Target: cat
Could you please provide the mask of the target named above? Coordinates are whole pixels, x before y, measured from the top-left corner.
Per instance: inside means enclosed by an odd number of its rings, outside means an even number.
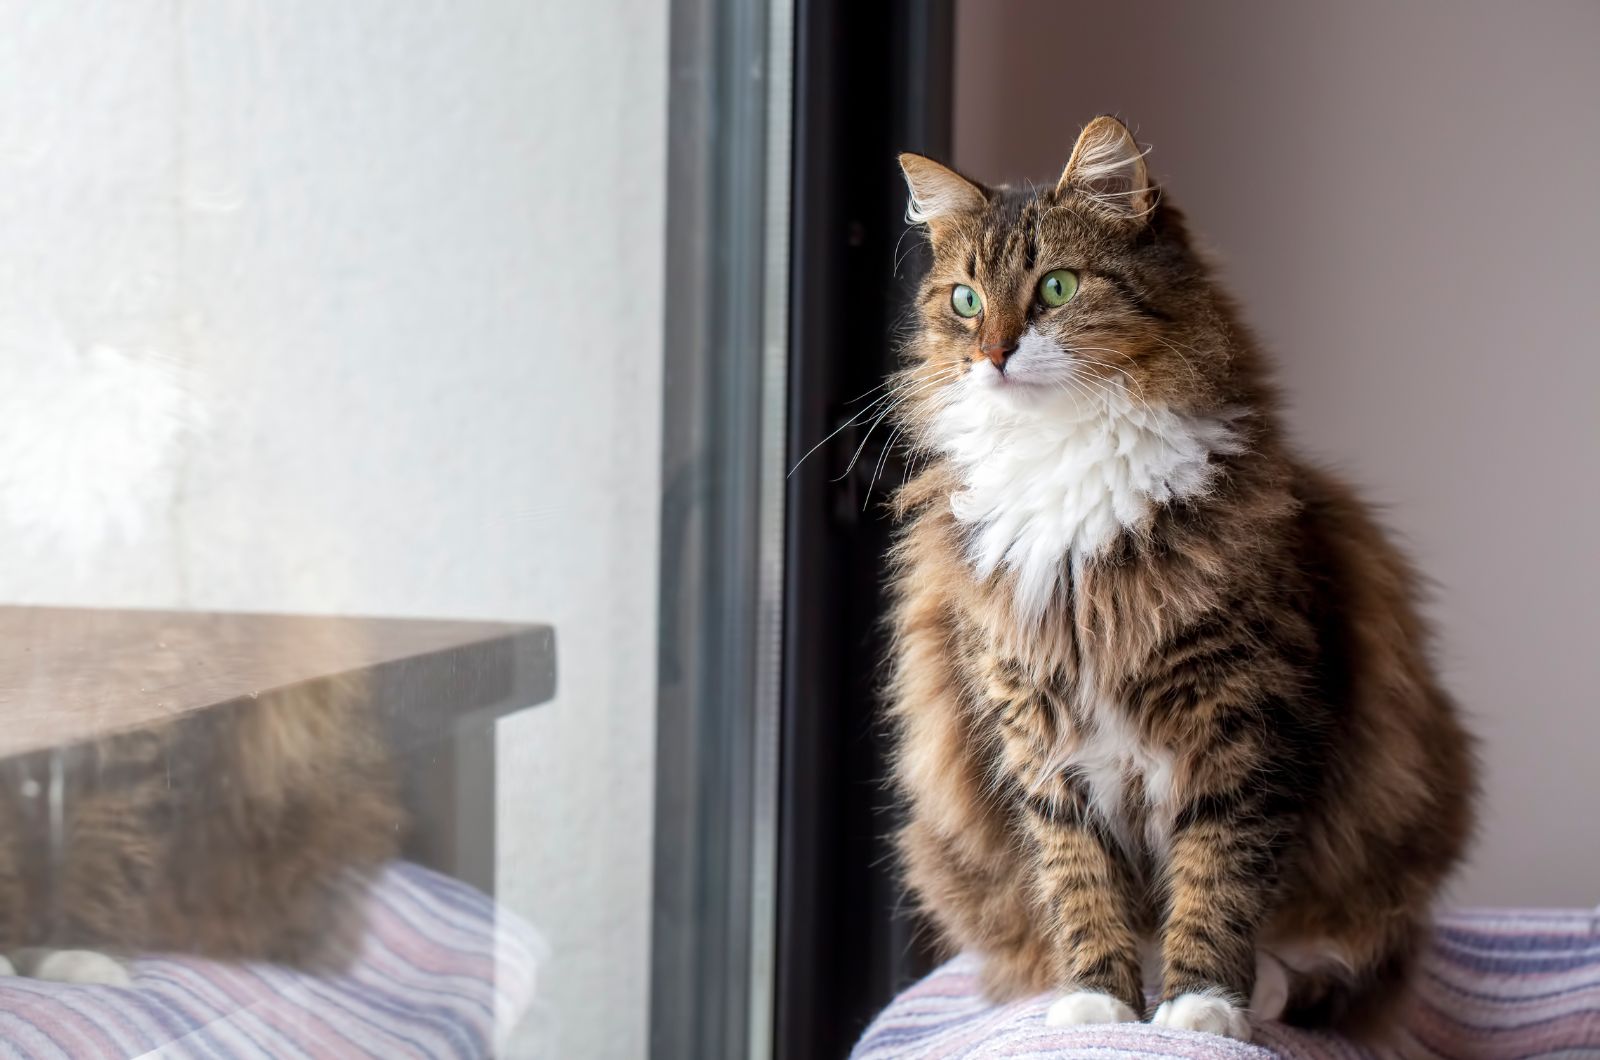
[[[891,398],[916,468],[892,500],[899,524],[892,554],[891,776],[907,807],[897,844],[906,885],[946,943],[981,955],[986,993],[998,1001],[1051,990],[1050,1025],[1137,1021],[1249,1039],[1249,1015],[1381,1036],[1403,999],[1436,895],[1470,838],[1476,789],[1474,744],[1431,668],[1415,573],[1348,486],[1297,457],[1284,439],[1262,352],[1190,240],[1183,216],[1151,183],[1142,152],[1123,123],[1101,116],[1084,128],[1055,187],[986,187],[920,155],[901,155],[912,223],[925,227],[933,257],[916,299],[921,326]]]
[[[397,855],[406,826],[394,763],[361,679],[347,675],[305,686],[269,691],[159,725],[0,761],[0,955],[0,972],[71,983],[128,986],[128,960],[144,953],[175,953],[224,960],[269,961],[316,972],[339,971],[355,957],[365,930],[367,886],[381,867]]]

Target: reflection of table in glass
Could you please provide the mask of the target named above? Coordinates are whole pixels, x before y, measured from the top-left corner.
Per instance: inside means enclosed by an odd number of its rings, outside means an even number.
[[[548,700],[554,693],[554,639],[548,627],[472,622],[0,607],[0,949],[29,979],[0,978],[6,1056],[16,1041],[39,1045],[31,1055],[109,1055],[265,1057],[283,1055],[390,1056],[400,1041],[429,1056],[490,1055],[533,1001],[539,943],[531,930],[484,895],[495,883],[495,717]],[[414,862],[476,884],[466,887]]]
[[[65,784],[95,744],[143,731],[224,726],[245,713],[355,697],[376,716],[397,768],[410,828],[406,856],[492,892],[494,881],[495,766],[493,720],[551,698],[555,687],[554,633],[548,626],[477,622],[21,607],[0,607],[0,770],[38,791],[48,805],[51,784]]]

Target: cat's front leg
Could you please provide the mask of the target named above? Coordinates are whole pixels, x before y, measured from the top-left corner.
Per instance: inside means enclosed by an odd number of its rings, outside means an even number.
[[[1152,1023],[1249,1040],[1247,1012],[1256,973],[1256,937],[1275,892],[1280,845],[1289,830],[1262,774],[1246,770],[1221,786],[1194,793],[1175,818],[1164,875],[1165,911],[1161,936],[1163,955],[1162,995]]]
[[[1023,804],[1036,858],[1036,886],[1048,933],[1055,981],[1067,992],[1047,1011],[1047,1022],[1055,1026],[1136,1021],[1144,1007],[1138,942],[1132,922],[1133,876],[1106,838],[1090,824],[1077,801],[1033,797]]]

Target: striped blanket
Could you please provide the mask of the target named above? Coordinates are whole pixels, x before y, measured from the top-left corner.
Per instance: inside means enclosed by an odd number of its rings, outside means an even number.
[[[532,1001],[538,941],[531,930],[474,889],[414,865],[399,862],[384,872],[373,888],[369,928],[360,957],[345,975],[318,976],[267,965],[228,964],[174,957],[142,959],[133,964],[134,988],[65,985],[18,978],[0,979],[0,1057],[51,1060],[154,1057],[177,1060],[319,1060],[323,1058],[490,1057]]]
[[[1600,912],[1535,912],[1487,911],[1456,913],[1441,919],[1434,945],[1421,970],[1417,1002],[1408,1015],[1396,1052],[1401,1056],[1453,1060],[1518,1060],[1531,1057],[1600,1060]],[[1255,1027],[1255,1044],[1137,1024],[1050,1029],[1043,1022],[1049,996],[1001,1006],[986,1005],[977,994],[976,960],[962,955],[899,995],[871,1025],[853,1052],[853,1059],[1042,1057],[1121,1058],[1189,1058],[1205,1060],[1364,1060],[1377,1055],[1334,1037],[1267,1023]]]

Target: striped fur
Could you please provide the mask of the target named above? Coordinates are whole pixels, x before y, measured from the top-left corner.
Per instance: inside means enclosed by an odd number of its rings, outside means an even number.
[[[1160,1023],[1240,1034],[1262,956],[1287,980],[1271,1004],[1293,1021],[1381,1031],[1406,988],[1430,904],[1469,836],[1474,785],[1471,745],[1431,668],[1413,572],[1346,485],[1299,460],[1284,443],[1260,351],[1190,242],[1181,215],[1149,186],[1142,155],[1119,122],[1097,119],[1055,189],[986,189],[922,158],[904,163],[917,202],[966,203],[928,219],[935,260],[920,293],[922,332],[894,393],[919,471],[898,492],[891,716],[898,740],[893,775],[909,809],[899,844],[908,885],[946,942],[982,955],[988,993],[1002,1000],[1044,991],[1096,991],[1144,1013],[1142,942],[1160,944]],[[1079,293],[1058,308],[1041,302],[1040,279],[1057,268],[1075,271]],[[983,312],[965,319],[949,305],[957,283],[979,291]]]

